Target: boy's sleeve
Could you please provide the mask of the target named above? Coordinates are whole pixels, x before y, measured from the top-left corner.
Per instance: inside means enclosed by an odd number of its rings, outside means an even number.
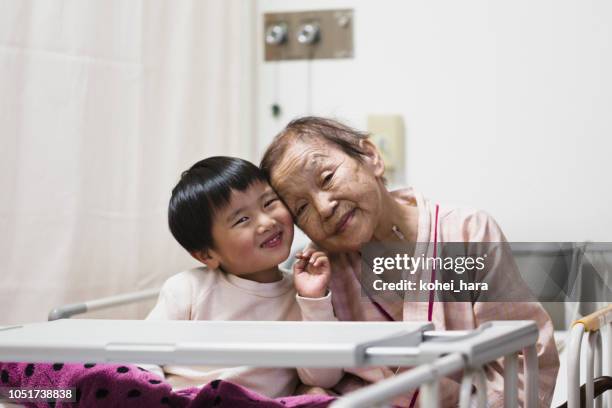
[[[145,319],[148,320],[189,320],[189,305],[184,302],[179,302],[178,299],[191,299],[190,294],[190,288],[185,281],[178,276],[174,276],[165,282],[160,291],[157,302],[153,309],[149,313]],[[160,376],[162,378],[166,378],[162,367],[154,364],[137,364],[141,367]]]
[[[137,366],[157,375],[160,377],[164,379],[166,378],[162,366],[157,365],[153,364],[149,364],[139,363]]]
[[[146,320],[190,320],[190,307],[189,300],[192,299],[191,287],[184,277],[179,274],[172,277],[165,282],[160,291],[156,304],[146,318]]]
[[[329,291],[326,296],[321,298],[307,298],[296,295],[296,299],[301,311],[303,321],[338,321],[334,314],[331,299],[332,294]],[[320,387],[329,389],[336,385],[344,375],[343,368],[297,368],[298,375],[303,384]]]

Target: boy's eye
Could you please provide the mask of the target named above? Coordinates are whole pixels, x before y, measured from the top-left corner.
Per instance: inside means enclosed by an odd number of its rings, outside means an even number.
[[[234,226],[235,226],[242,223],[247,221],[248,219],[248,217],[244,216],[246,217],[242,217],[236,221],[233,225]]]

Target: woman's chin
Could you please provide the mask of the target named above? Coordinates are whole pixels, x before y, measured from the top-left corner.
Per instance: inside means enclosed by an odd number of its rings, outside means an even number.
[[[344,238],[336,240],[330,241],[324,245],[322,247],[333,253],[350,252],[360,251],[363,245],[369,242],[369,240],[358,236],[352,236],[349,238]]]
[[[326,237],[322,241],[312,240],[323,249],[331,253],[353,252],[360,251],[363,245],[369,243],[373,234],[373,230],[367,222],[364,225],[364,221],[357,213],[350,222],[346,229],[336,234]]]

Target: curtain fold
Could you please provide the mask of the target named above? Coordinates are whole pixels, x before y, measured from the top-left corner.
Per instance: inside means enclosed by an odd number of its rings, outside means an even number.
[[[14,0],[0,3],[0,325],[45,320],[49,310],[55,306],[160,285],[169,275],[196,264],[173,239],[167,228],[166,213],[170,192],[182,171],[201,158],[213,155],[234,155],[255,161],[252,139],[252,53],[244,43],[250,41],[253,21],[250,2],[238,0],[181,1],[81,1],[28,2]],[[106,317],[139,318],[144,315],[150,303],[103,313]]]

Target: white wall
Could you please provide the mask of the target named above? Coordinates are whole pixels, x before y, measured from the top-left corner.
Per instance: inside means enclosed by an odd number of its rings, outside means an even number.
[[[589,0],[526,0],[495,2],[469,0],[428,2],[423,1],[293,0],[257,0],[258,37],[262,38],[263,12],[352,7],[355,11],[355,58],[350,60],[330,60],[263,63],[263,41],[257,41],[257,121],[257,149],[260,154],[276,132],[293,117],[309,113],[335,116],[363,129],[369,113],[400,113],[406,122],[406,180],[435,201],[485,209],[495,216],[511,241],[612,241],[612,218],[608,212],[612,207],[612,74],[612,2]],[[269,110],[277,95],[285,114],[278,119],[273,118]]]

